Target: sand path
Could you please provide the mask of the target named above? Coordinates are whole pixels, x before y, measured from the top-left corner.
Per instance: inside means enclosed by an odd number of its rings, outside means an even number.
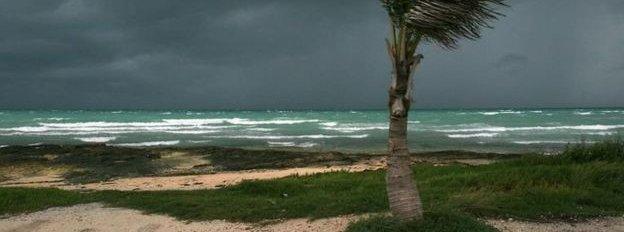
[[[302,232],[343,231],[350,223],[358,218],[354,216],[346,216],[327,219],[321,219],[312,221],[305,219],[292,219],[264,225],[248,223],[236,223],[218,220],[214,221],[192,222],[183,222],[171,217],[159,215],[147,215],[135,210],[116,208],[107,208],[100,204],[95,203],[64,207],[53,208],[35,213],[20,215],[5,219],[0,219],[0,232],[29,232],[33,231],[50,232],[78,231],[83,232],[112,232],[125,231],[148,232],[191,231],[216,232],[270,231],[281,232],[295,231]]]
[[[219,231],[242,232],[288,232],[292,231],[305,232],[337,232],[344,231],[348,225],[362,217],[352,215],[318,220],[298,219],[283,220],[270,223],[257,224],[251,223],[238,223],[219,220],[195,222],[184,222],[168,216],[158,215],[148,215],[136,210],[117,208],[109,208],[97,203],[65,207],[51,208],[43,211],[0,219],[0,232],[24,232],[28,231],[53,232],[78,231],[84,232],[129,231],[145,232],[184,231],[196,231],[215,232]],[[619,218],[605,218],[579,223],[538,223],[502,220],[490,220],[486,222],[504,232],[624,232],[624,217]]]
[[[489,220],[488,223],[503,232],[624,232],[624,217],[613,217],[611,218],[604,218],[592,220],[586,222],[572,223],[565,223],[561,222],[557,223],[541,223],[505,220]]]
[[[309,175],[313,174],[339,171],[358,172],[383,168],[384,164],[373,164],[369,163],[346,166],[320,167],[312,167],[281,169],[241,171],[199,175],[152,177],[125,178],[96,183],[82,184],[67,184],[61,176],[49,175],[50,176],[26,177],[0,183],[0,187],[53,187],[71,190],[111,190],[132,191],[181,190],[212,189],[235,184],[245,180],[263,180],[281,178],[294,175]]]

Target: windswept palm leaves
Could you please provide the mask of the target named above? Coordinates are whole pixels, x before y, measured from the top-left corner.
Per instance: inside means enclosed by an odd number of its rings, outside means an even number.
[[[489,28],[488,22],[497,18],[502,15],[494,10],[499,6],[505,6],[504,0],[382,0],[382,4],[386,9],[395,27],[400,27],[404,26],[415,36],[422,36],[425,40],[436,43],[448,48],[455,48],[457,44],[458,39],[465,38],[473,40],[480,38],[480,29],[484,27]]]
[[[420,63],[424,55],[416,54],[416,50],[421,41],[434,43],[449,49],[456,48],[459,39],[465,38],[473,40],[480,37],[481,28],[491,26],[487,23],[502,15],[495,11],[496,7],[505,6],[504,0],[380,0],[388,13],[391,24],[391,36],[387,41],[387,49],[393,65],[393,72],[391,85],[389,91],[389,114],[390,114],[388,167],[386,181],[390,209],[395,216],[404,220],[421,219],[423,214],[421,200],[415,183],[411,174],[409,152],[407,144],[407,118],[411,103],[411,77],[414,71]]]

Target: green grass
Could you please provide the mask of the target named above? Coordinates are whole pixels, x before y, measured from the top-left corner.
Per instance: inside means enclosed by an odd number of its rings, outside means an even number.
[[[459,232],[463,231],[480,232],[493,232],[498,230],[486,224],[469,216],[460,214],[438,213],[425,213],[423,220],[416,222],[403,222],[391,217],[374,217],[361,220],[351,224],[347,229],[346,232],[428,232],[432,231],[441,232]]]
[[[74,192],[56,189],[43,189],[21,188],[0,188],[0,215],[13,214],[36,211],[52,207],[65,206],[69,206],[82,203],[88,203],[94,200],[90,195]]]
[[[404,225],[386,231],[400,231],[404,228],[429,228],[438,220],[448,218],[454,228],[475,228],[481,224],[468,220],[467,215],[473,217],[514,218],[524,220],[577,220],[605,216],[621,216],[624,212],[624,159],[621,150],[624,144],[611,141],[592,145],[572,146],[560,156],[531,156],[480,166],[453,165],[438,167],[428,164],[419,164],[413,167],[426,211],[444,213],[428,213],[427,219],[423,223]],[[387,212],[388,206],[385,196],[384,171],[370,171],[361,173],[331,173],[300,177],[291,177],[274,180],[246,182],[238,185],[216,190],[139,192],[104,191],[83,193],[68,191],[46,189],[0,188],[0,215],[35,211],[54,206],[62,206],[90,202],[102,202],[112,206],[132,208],[151,213],[167,214],[184,220],[199,220],[222,219],[237,221],[256,222],[269,219],[310,217],[319,218],[350,214]],[[352,231],[363,231],[390,223],[391,219],[372,219],[353,226]],[[578,154],[588,154],[589,158]]]

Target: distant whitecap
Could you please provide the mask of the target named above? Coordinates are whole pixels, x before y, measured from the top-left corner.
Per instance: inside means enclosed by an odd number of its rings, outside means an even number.
[[[112,144],[110,145],[116,146],[135,147],[140,147],[159,146],[170,146],[174,145],[179,144],[180,141],[179,140],[176,140],[172,141],[152,141],[148,142],[132,143],[128,143]]]
[[[494,137],[500,134],[496,133],[476,133],[474,134],[452,134],[446,135],[450,138],[472,138],[489,137]]]
[[[83,137],[81,138],[74,138],[76,139],[84,142],[91,143],[104,143],[115,140],[117,138],[115,137]]]

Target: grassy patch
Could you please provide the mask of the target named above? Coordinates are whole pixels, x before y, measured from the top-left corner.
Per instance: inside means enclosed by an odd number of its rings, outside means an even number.
[[[486,224],[467,215],[443,213],[425,213],[423,220],[416,222],[403,222],[391,217],[374,217],[358,221],[352,224],[347,228],[346,232],[427,232],[431,231],[442,232],[456,232],[460,231],[483,232],[494,232],[498,230]]]
[[[63,206],[67,206],[84,203],[92,202],[94,199],[89,195],[80,193],[55,189],[41,189],[19,188],[0,188],[0,216],[9,214],[9,215],[27,212],[32,212],[52,207]]]
[[[100,192],[98,198],[114,206],[126,207],[138,209],[148,212],[166,214],[186,220],[225,219],[236,221],[258,221],[270,219],[312,217],[317,218],[359,213],[384,211],[388,206],[384,196],[385,192],[378,189],[384,177],[377,172],[357,173],[335,173],[301,177],[291,177],[277,180],[265,181],[244,182],[239,185],[216,190],[180,191],[139,192]]]

